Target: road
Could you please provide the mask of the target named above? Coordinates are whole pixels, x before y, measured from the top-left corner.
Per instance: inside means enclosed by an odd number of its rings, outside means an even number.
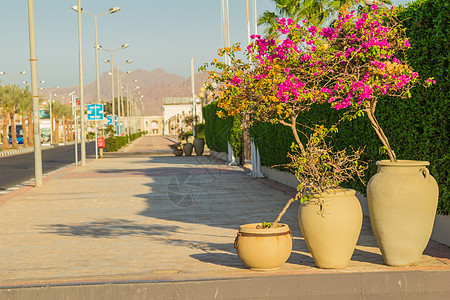
[[[4,157],[0,157],[0,192],[30,179],[34,178],[34,152],[27,153]],[[57,146],[53,148],[44,150],[42,152],[42,157],[43,173],[45,174],[64,166],[74,163],[75,159],[75,145],[69,145],[67,146]],[[86,152],[87,158],[95,158],[95,142],[88,142],[86,145]],[[80,144],[78,144],[78,160],[81,160]]]

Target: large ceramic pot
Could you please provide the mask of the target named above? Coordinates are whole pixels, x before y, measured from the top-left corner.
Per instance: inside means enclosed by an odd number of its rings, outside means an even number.
[[[355,190],[347,189],[335,189],[324,193],[316,194],[308,201],[300,205],[298,215],[300,228],[306,243],[311,253],[315,263],[320,268],[328,268],[337,269],[347,267],[353,253],[360,234],[363,219],[361,206],[359,201],[355,195]]]
[[[183,146],[183,150],[186,156],[190,156],[192,155],[193,147],[192,143],[185,143]]]
[[[204,150],[204,146],[205,142],[203,138],[195,138],[195,141],[194,139],[193,144],[196,155],[202,155]]]
[[[278,226],[266,229],[257,229],[256,226],[262,223],[254,223],[240,226],[234,245],[238,255],[241,260],[246,266],[252,270],[264,271],[277,269],[283,265],[290,256],[292,250],[293,238],[288,225],[284,224],[278,224]]]
[[[385,160],[377,162],[379,172],[373,176],[368,183],[367,192],[370,217],[372,229],[386,264],[392,266],[403,266],[413,264],[419,260],[431,236],[438,200],[438,185],[427,168],[430,162],[401,160],[394,162]]]
[[[174,149],[173,152],[175,156],[182,156],[183,152],[183,150],[181,149]]]

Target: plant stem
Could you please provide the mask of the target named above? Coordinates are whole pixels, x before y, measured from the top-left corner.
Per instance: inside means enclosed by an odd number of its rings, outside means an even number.
[[[297,124],[296,119],[297,119],[297,115],[293,116],[292,116],[291,120],[291,124],[289,125],[291,128],[294,135],[295,139],[297,143],[300,148],[301,154],[304,156],[306,156],[306,152],[304,147],[300,140],[299,135],[298,137],[297,127],[296,129]]]
[[[286,204],[282,210],[279,214],[275,221],[273,222],[272,226],[273,226],[279,222],[291,204],[296,201],[301,197],[302,193],[300,193],[300,192],[296,194],[295,197],[291,198]]]
[[[396,156],[389,143],[387,138],[377,120],[374,114],[375,109],[375,105],[372,109],[368,108],[364,110],[366,112],[369,119],[371,123],[371,125],[380,139],[382,143],[385,147],[388,155],[391,162],[395,162],[397,161]]]

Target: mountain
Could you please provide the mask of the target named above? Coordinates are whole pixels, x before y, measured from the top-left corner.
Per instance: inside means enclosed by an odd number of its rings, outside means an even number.
[[[126,98],[127,86],[131,95],[136,99],[143,95],[142,99],[144,106],[144,110],[143,115],[162,115],[162,99],[166,97],[189,97],[192,95],[191,88],[191,78],[186,78],[166,72],[160,68],[150,71],[138,69],[128,74],[120,72],[123,87],[122,94]],[[102,102],[111,102],[111,76],[107,71],[100,76],[100,98]],[[58,95],[52,99],[64,100],[68,104],[68,94],[75,90],[77,96],[79,90],[78,86],[55,89],[53,88],[43,88],[41,94],[43,98],[47,99],[49,89]],[[91,103],[95,101],[97,97],[97,90],[96,81],[84,85],[84,97],[86,103]],[[195,89],[196,95],[208,77],[207,73],[198,73],[194,75],[195,77]],[[117,97],[117,70],[114,70],[114,97]],[[135,89],[136,85],[140,88]]]

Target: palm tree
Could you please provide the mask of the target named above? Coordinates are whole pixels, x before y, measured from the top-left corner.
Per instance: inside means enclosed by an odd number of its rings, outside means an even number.
[[[72,109],[70,105],[64,104],[62,106],[62,114],[63,124],[63,128],[65,139],[65,141],[71,141],[72,139],[72,137],[70,133],[70,125],[72,117]]]
[[[14,85],[13,86],[7,85],[3,91],[2,95],[3,123],[3,140],[4,148],[7,144],[9,148],[8,133],[8,119],[9,117],[11,126],[12,147],[16,149],[18,145],[17,142],[17,138],[15,122],[15,116],[17,105],[21,96],[22,92],[20,88]]]
[[[3,149],[9,148],[8,133],[8,109],[6,97],[8,86],[0,86],[0,106],[2,110],[3,121],[2,132],[2,139]]]
[[[23,131],[23,139],[24,147],[28,147],[29,145],[28,140],[28,132],[26,124],[26,118],[28,114],[31,114],[32,110],[32,101],[31,94],[29,90],[29,89],[28,85],[24,91],[23,89],[23,92],[17,106],[19,112],[21,116],[22,127]],[[28,120],[29,124],[31,121],[29,118]],[[31,130],[30,135],[33,134]]]
[[[265,11],[258,20],[258,25],[266,25],[265,34],[269,37],[275,37],[277,34],[275,17],[281,18],[284,17],[293,19],[293,21],[297,23],[303,20],[309,25],[323,26],[327,22],[334,23],[333,19],[335,19],[337,15],[344,15],[348,13],[348,9],[356,4],[356,0],[273,0],[275,7],[275,12]],[[386,4],[391,5],[391,0],[382,0]]]

